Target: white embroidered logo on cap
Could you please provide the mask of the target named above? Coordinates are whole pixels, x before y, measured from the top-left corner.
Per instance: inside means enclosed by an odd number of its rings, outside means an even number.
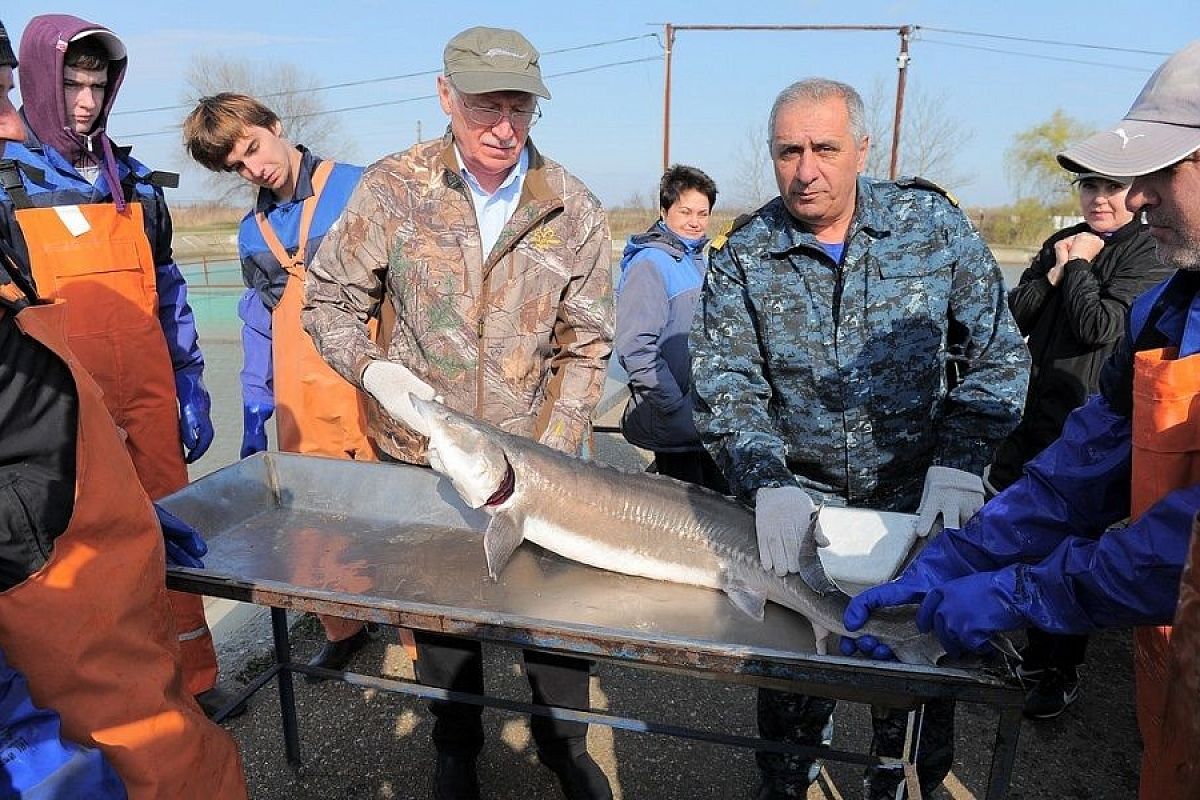
[[[528,57],[502,48],[494,47],[486,51],[483,55],[484,57],[507,56],[513,58],[522,59]]]
[[[1110,131],[1121,138],[1122,142],[1122,149],[1123,151],[1132,139],[1144,137],[1144,134],[1136,134],[1133,136],[1128,136],[1123,128],[1118,128]]]

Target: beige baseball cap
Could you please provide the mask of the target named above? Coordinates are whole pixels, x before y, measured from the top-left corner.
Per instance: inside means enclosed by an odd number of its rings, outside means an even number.
[[[1135,177],[1151,173],[1178,162],[1200,148],[1200,39],[1171,55],[1153,74],[1124,118],[1111,128],[1068,148],[1058,155],[1058,161],[1066,169],[1075,172],[1094,172],[1113,177]]]
[[[455,89],[466,94],[479,94],[497,91],[521,91],[549,99],[551,95],[542,80],[539,64],[539,53],[523,35],[514,30],[483,27],[473,27],[458,34],[449,41],[444,50],[444,73]]]

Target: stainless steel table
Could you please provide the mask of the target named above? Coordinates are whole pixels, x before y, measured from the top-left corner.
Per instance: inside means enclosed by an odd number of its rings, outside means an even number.
[[[287,758],[299,764],[299,736],[295,715],[292,672],[320,674],[376,688],[734,745],[812,754],[809,748],[614,716],[448,692],[403,681],[310,668],[291,660],[285,609],[295,609],[459,635],[514,646],[533,648],[729,681],[915,710],[911,727],[919,726],[921,700],[942,697],[995,707],[999,717],[986,798],[1005,798],[1015,754],[1023,692],[1013,681],[986,671],[914,666],[816,655],[811,628],[800,616],[770,604],[762,624],[744,617],[719,592],[610,573],[567,561],[527,543],[519,549],[496,582],[488,578],[481,540],[488,517],[464,506],[448,482],[428,469],[264,452],[208,475],[160,502],[201,531],[209,545],[204,570],[168,569],[169,588],[271,606],[277,663],[245,687],[242,698],[278,678]],[[880,759],[869,755],[821,749],[820,758],[902,769],[915,782],[910,760]]]

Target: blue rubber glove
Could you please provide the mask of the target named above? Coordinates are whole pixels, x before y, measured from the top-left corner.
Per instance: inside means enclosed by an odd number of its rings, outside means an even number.
[[[1025,601],[1017,599],[1031,594],[1025,580],[1027,565],[1013,565],[996,571],[979,573],[960,578],[929,591],[917,612],[916,625],[922,633],[933,630],[951,658],[958,658],[969,653],[984,653],[992,649],[991,641],[998,633],[1030,627],[1030,619],[1021,611]]]
[[[175,373],[175,381],[180,413],[179,427],[181,440],[185,449],[185,461],[190,464],[199,459],[208,449],[212,442],[214,433],[210,415],[211,409],[211,398],[204,386],[199,372],[184,371]]]
[[[894,580],[866,590],[851,599],[844,614],[844,626],[851,631],[858,630],[865,625],[871,611],[879,608],[920,602],[930,590],[947,582],[979,571],[962,552],[963,531],[947,529],[932,539],[906,569]]]
[[[100,800],[125,800],[127,795],[123,784],[102,753],[62,738],[59,715],[54,710],[38,708],[32,701],[26,680],[22,673],[10,666],[0,651],[0,796],[19,797],[29,800],[51,800],[55,798],[96,798]]]
[[[875,636],[865,635],[857,638],[842,636],[839,643],[839,648],[842,654],[846,656],[864,655],[876,660],[896,660],[896,657],[890,647],[879,641]]]
[[[243,435],[240,453],[240,458],[245,458],[256,453],[265,451],[268,447],[266,424],[274,412],[274,405],[269,403],[252,403],[243,405]]]
[[[205,568],[201,558],[207,553],[208,547],[197,530],[156,503],[154,507],[163,534],[166,551],[166,562],[171,565],[200,569]]]
[[[945,583],[967,575],[974,574],[976,570],[960,551],[963,531],[948,529],[932,539],[909,566],[896,579],[864,591],[851,599],[844,613],[843,624],[849,632],[857,631],[865,625],[872,611],[879,608],[917,603],[921,602],[931,590]],[[878,659],[890,659],[894,657],[889,648],[870,635],[858,638],[842,637],[840,648],[844,655],[863,654]]]

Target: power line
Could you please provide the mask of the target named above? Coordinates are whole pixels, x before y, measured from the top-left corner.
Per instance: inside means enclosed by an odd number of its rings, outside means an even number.
[[[293,118],[311,117],[404,104],[437,98],[437,94],[428,94],[360,105],[342,107],[292,115]],[[661,56],[653,56],[608,63],[546,75],[547,79],[574,75],[634,64],[661,60]],[[120,141],[165,135],[176,134],[181,126],[177,124],[168,128],[156,131],[148,131],[119,136]]]
[[[1052,40],[997,34],[922,26],[917,25],[917,30],[922,30],[961,35],[1058,46],[1071,47],[1137,54],[1163,56],[1168,56],[1172,53],[1128,48]]]
[[[1004,54],[1051,61],[1102,67],[1144,73],[1152,72],[1152,69],[1125,65],[1054,56],[1043,54],[1009,50],[978,45],[972,45],[922,37],[922,43]]]
[[[442,69],[432,69],[398,75],[387,76],[343,82],[308,88],[285,90],[257,95],[260,99],[264,99],[304,93],[346,88],[432,75],[441,74]],[[648,38],[658,38],[657,33],[648,33],[623,38],[590,43],[547,51],[541,55],[554,55],[608,46]],[[177,104],[163,106],[112,112],[109,117],[134,115],[186,109],[191,108],[193,104]]]
[[[435,69],[398,75],[352,81],[316,87],[278,91],[256,95],[260,99],[264,99],[302,93],[308,93],[370,84],[438,74],[442,71]],[[192,108],[192,103],[138,109],[126,111],[112,112],[109,117],[125,115],[125,116],[149,113],[180,110]]]
[[[436,94],[425,95],[353,106],[343,107],[290,115],[292,119],[320,116],[337,113],[382,107],[432,99],[437,98]],[[552,74],[548,74],[545,78],[553,78],[567,76],[638,63],[661,60],[661,56],[654,56],[615,62],[610,62],[605,64]]]

